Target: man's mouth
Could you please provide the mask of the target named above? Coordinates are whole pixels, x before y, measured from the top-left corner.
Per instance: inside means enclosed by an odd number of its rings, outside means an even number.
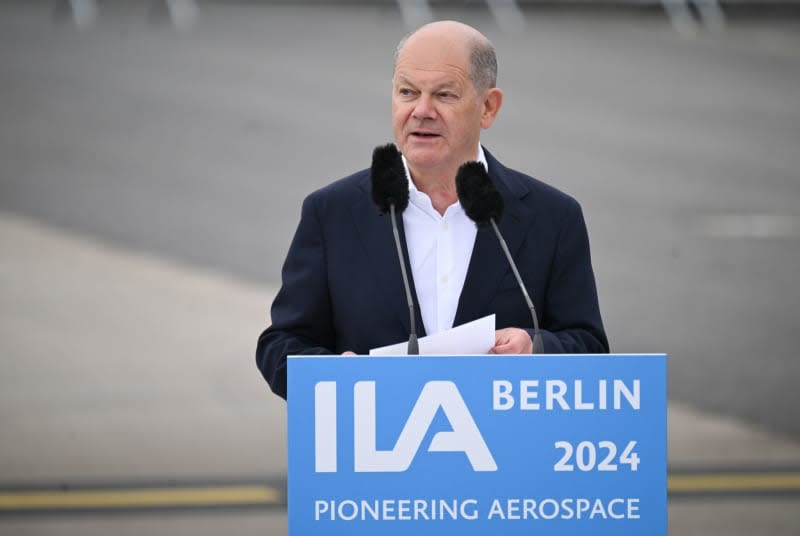
[[[432,138],[437,137],[440,135],[439,134],[428,132],[422,132],[416,131],[418,132],[413,132],[410,134],[414,137],[421,138]]]

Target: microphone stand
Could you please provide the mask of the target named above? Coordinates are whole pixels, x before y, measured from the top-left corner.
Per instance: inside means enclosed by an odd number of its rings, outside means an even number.
[[[419,349],[416,331],[416,326],[414,304],[410,289],[409,281],[406,268],[404,257],[402,250],[396,219],[395,203],[390,203],[390,213],[394,237],[399,259],[409,311],[410,319],[410,331],[407,354],[410,355],[419,355]]]
[[[527,291],[511,254],[504,239],[501,234],[493,217],[489,220],[512,269],[532,316],[534,326],[533,351],[534,354],[543,354],[544,352],[542,340],[537,317],[533,303]]]

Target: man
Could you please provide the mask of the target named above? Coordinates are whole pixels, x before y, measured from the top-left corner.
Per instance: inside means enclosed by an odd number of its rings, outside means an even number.
[[[482,161],[504,201],[506,211],[499,225],[539,313],[545,353],[588,353],[609,351],[600,316],[585,224],[578,202],[550,186],[503,166],[480,146],[480,130],[490,128],[503,104],[503,91],[496,87],[496,57],[491,43],[475,29],[452,20],[427,24],[400,43],[396,52],[392,91],[392,124],[395,143],[403,156],[409,178],[410,202],[399,223],[418,307],[417,326],[423,336],[495,313],[497,329],[493,354],[528,354],[532,352],[532,317],[492,229],[477,229],[460,207],[455,186],[456,171],[465,161]],[[408,340],[408,309],[390,222],[372,202],[369,170],[364,170],[316,191],[304,201],[301,219],[283,268],[281,288],[272,306],[272,325],[260,336],[256,354],[258,366],[275,393],[286,398],[286,356],[296,354],[366,354],[372,348]]]

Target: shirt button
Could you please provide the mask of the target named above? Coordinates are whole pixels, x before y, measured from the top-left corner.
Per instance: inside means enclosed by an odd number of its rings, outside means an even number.
[[[440,280],[442,284],[446,284],[448,281],[448,276],[446,275],[442,275],[444,276],[441,276]]]
[[[447,222],[443,222],[441,226],[441,228],[443,231],[447,231],[449,227]]]

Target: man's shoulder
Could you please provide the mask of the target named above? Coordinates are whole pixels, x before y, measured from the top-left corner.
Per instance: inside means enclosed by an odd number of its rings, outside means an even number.
[[[506,189],[508,194],[527,203],[552,209],[561,209],[571,207],[579,207],[578,201],[572,196],[554,186],[523,172],[507,167],[491,156],[487,155],[491,172],[493,171],[499,182]]]
[[[351,203],[369,193],[369,169],[364,169],[347,176],[333,181],[307,195],[306,202],[327,205],[331,203],[341,206],[347,206],[347,203]]]

